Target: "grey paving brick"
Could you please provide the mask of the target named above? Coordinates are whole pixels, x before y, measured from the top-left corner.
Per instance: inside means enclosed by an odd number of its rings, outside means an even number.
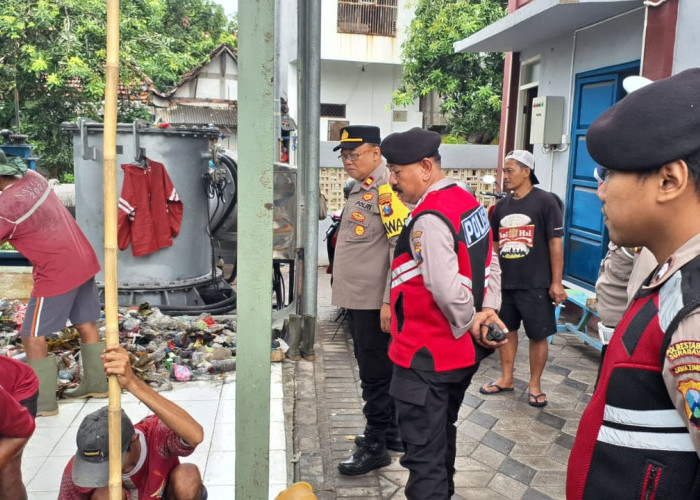
[[[556,438],[554,442],[559,445],[565,448],[570,450],[573,446],[574,440],[574,436],[564,433],[561,434],[561,435]]]
[[[497,451],[506,455],[509,454],[515,445],[515,442],[493,431],[489,431],[484,437],[481,441],[483,444]]]
[[[469,457],[476,460],[494,471],[498,470],[501,465],[506,459],[506,455],[483,444],[479,444]]]
[[[571,369],[559,365],[555,363],[550,363],[545,367],[545,371],[548,371],[556,373],[562,375],[567,376],[571,373]]]
[[[522,497],[522,500],[551,500],[553,498],[535,489],[529,488]]]
[[[566,421],[565,419],[545,411],[542,411],[536,418],[536,420],[544,424],[557,429],[561,429],[565,425]]]
[[[531,467],[511,458],[506,458],[499,468],[499,472],[523,484],[529,485],[535,475],[536,471]]]
[[[470,413],[466,418],[468,420],[488,429],[490,429],[498,420],[497,418],[491,415],[475,410]]]
[[[483,403],[483,399],[475,395],[471,394],[467,392],[465,395],[463,402],[463,405],[467,405],[473,408],[479,408],[479,406]]]

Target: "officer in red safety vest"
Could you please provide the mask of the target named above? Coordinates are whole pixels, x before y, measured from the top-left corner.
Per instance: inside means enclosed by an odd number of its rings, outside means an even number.
[[[700,498],[700,245],[700,68],[693,68],[634,91],[598,117],[587,131],[586,145],[593,160],[605,168],[604,182],[597,189],[611,242],[624,247],[644,246],[652,252],[659,264],[643,283],[616,328],[609,343],[595,392],[582,416],[569,461],[567,477],[567,499],[661,499]]]
[[[400,434],[405,444],[405,453],[400,463],[410,471],[405,493],[408,500],[449,499],[454,493],[454,466],[456,451],[456,419],[466,390],[480,362],[476,342],[483,348],[496,348],[506,343],[487,340],[487,325],[493,323],[506,330],[497,315],[500,304],[500,268],[492,247],[491,233],[485,209],[474,197],[442,173],[439,154],[440,134],[413,127],[410,131],[388,135],[381,144],[381,150],[391,171],[390,183],[406,203],[416,205],[397,240],[391,275],[391,342],[388,355],[394,364],[390,393],[394,397],[399,419]]]

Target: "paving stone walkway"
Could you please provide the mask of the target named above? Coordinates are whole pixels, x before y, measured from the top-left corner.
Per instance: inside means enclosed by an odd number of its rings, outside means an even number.
[[[557,334],[549,352],[549,358],[541,384],[550,402],[544,409],[532,408],[527,402],[528,359],[527,339],[521,332],[516,367],[515,391],[489,396],[479,394],[478,387],[500,376],[499,356],[494,355],[484,360],[467,393],[459,417],[455,484],[457,495],[469,499],[565,499],[566,466],[581,414],[590,398],[597,373],[599,352],[571,334]],[[293,480],[311,482],[320,499],[405,499],[403,489],[409,473],[399,464],[400,453],[390,452],[393,459],[389,466],[362,476],[348,477],[337,472],[337,463],[351,454],[354,449],[353,437],[364,429],[358,374],[346,325],[334,322],[338,311],[330,305],[330,293],[322,275],[319,280],[319,331],[316,341],[316,362],[285,362],[285,407],[288,425],[292,430],[287,449],[292,461]]]

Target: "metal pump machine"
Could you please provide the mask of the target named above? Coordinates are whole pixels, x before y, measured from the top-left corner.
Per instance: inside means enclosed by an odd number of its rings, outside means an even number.
[[[179,235],[173,239],[173,245],[144,256],[134,257],[130,248],[118,253],[119,306],[138,305],[146,301],[161,308],[165,312],[178,314],[223,313],[235,308],[235,294],[216,266],[212,250],[212,240],[208,233],[210,222],[208,216],[209,200],[207,194],[210,176],[210,159],[220,132],[214,127],[194,128],[175,127],[159,128],[142,121],[131,124],[117,124],[117,165],[143,162],[146,157],[163,164],[184,206],[184,211]],[[103,124],[82,119],[74,123],[63,123],[62,129],[73,133],[76,210],[76,219],[98,255],[100,263],[104,264],[104,211],[102,158]],[[121,189],[124,177],[123,169],[117,168],[117,182]],[[104,274],[102,270],[96,277],[99,289],[104,287]]]
[[[167,128],[160,128],[143,121],[117,125],[117,164],[138,163],[146,157],[164,164],[184,207],[181,230],[171,246],[144,256],[134,257],[130,248],[118,253],[119,306],[138,305],[146,301],[167,313],[176,314],[223,313],[235,308],[235,293],[229,284],[236,277],[237,233],[237,166],[232,153],[215,146],[221,132],[213,127],[194,128],[171,125]],[[103,124],[79,118],[78,123],[64,123],[61,128],[73,134],[76,211],[76,219],[98,255],[100,262],[104,262],[103,182],[102,159]],[[286,292],[280,266],[289,265],[288,283],[294,283],[297,214],[296,168],[277,163],[274,167],[273,288],[276,309],[281,310],[293,301],[292,285]],[[117,168],[117,182],[120,190],[123,182],[123,170]],[[96,278],[99,287],[104,287],[104,273],[100,272]],[[225,276],[221,269],[222,263],[233,269]]]

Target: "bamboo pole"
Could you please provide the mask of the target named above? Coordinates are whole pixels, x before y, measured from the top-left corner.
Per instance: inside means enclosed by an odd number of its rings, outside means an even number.
[[[107,0],[106,78],[103,147],[104,211],[104,252],[106,340],[107,345],[118,345],[117,274],[117,209],[116,154],[117,110],[117,96],[119,80],[119,0]],[[121,470],[122,466],[121,453],[121,390],[117,376],[109,376],[108,387],[109,402],[108,409],[109,444],[109,500],[120,500],[122,496]]]

